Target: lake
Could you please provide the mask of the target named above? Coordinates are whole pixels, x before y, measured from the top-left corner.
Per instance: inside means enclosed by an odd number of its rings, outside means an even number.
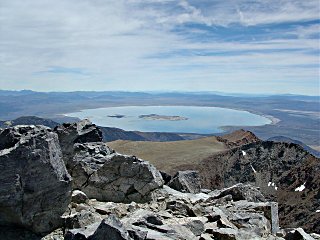
[[[221,126],[258,126],[272,123],[270,119],[244,111],[223,108],[211,107],[185,106],[123,106],[119,107],[113,107],[93,109],[87,109],[77,112],[65,114],[67,116],[81,118],[88,118],[94,123],[100,126],[121,128],[129,131],[162,132],[193,133],[208,134],[222,132]]]

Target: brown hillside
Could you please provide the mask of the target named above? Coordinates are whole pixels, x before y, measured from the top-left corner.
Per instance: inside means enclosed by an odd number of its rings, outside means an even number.
[[[159,169],[167,172],[173,174],[178,170],[193,169],[195,165],[198,165],[202,160],[219,152],[227,150],[227,148],[225,144],[217,140],[216,137],[209,137],[193,140],[166,142],[155,142],[133,141],[118,140],[113,142],[108,143],[109,146],[118,152],[123,154],[134,155],[145,160],[149,161]]]

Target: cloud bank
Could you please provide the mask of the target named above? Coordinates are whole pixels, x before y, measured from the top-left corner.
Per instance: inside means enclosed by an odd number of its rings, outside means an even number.
[[[320,9],[318,0],[299,1],[295,0],[231,0],[225,1],[209,0],[57,0],[2,0],[0,4],[0,84],[2,89],[30,89],[44,91],[101,90],[128,90],[135,91],[144,90],[214,91],[260,93],[294,93],[319,95],[319,34],[320,26],[319,13]]]

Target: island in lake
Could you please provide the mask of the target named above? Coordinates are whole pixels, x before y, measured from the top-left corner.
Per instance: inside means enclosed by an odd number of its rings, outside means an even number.
[[[113,115],[109,115],[106,117],[115,118],[122,118],[127,117],[125,115],[117,114]]]
[[[153,114],[150,114],[146,115],[141,115],[138,117],[146,120],[158,120],[175,121],[188,120],[188,118],[180,116],[171,116],[163,115]]]

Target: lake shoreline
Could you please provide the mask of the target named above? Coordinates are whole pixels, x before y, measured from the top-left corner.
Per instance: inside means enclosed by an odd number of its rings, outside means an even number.
[[[114,127],[129,131],[153,132],[184,133],[209,134],[220,134],[226,131],[231,126],[239,128],[243,127],[262,126],[272,124],[277,124],[279,121],[274,117],[242,109],[229,108],[223,107],[181,105],[183,106],[171,105],[136,105],[134,106],[125,106],[107,107],[88,109],[84,109],[80,111],[65,114],[65,116],[83,118],[88,118],[95,124],[106,127]],[[105,116],[109,118],[107,120]]]

